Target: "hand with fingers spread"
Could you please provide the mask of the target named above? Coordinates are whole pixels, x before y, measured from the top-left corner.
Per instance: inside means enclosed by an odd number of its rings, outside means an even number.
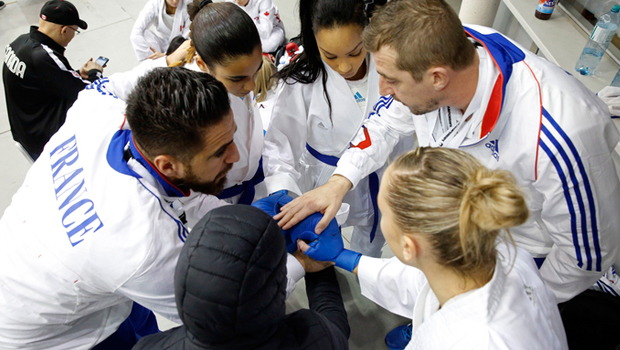
[[[286,230],[291,228],[310,215],[318,212],[323,214],[322,218],[317,224],[314,233],[319,234],[325,230],[336,215],[342,204],[343,198],[352,186],[351,182],[343,176],[336,175],[331,177],[327,183],[298,197],[282,207],[280,213],[273,217],[279,221],[279,226]]]

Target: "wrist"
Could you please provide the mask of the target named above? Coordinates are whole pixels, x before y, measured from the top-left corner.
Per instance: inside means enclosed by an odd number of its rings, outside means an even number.
[[[328,182],[332,188],[337,193],[343,197],[353,186],[352,182],[344,176],[336,174],[331,177],[328,181]]]

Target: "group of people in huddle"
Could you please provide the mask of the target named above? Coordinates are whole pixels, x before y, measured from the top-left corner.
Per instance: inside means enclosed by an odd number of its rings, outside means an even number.
[[[264,75],[270,61],[263,56],[284,43],[284,31],[274,5],[265,10],[263,1],[151,0],[140,15],[131,36],[140,64],[132,70],[95,80],[82,91],[67,112],[64,124],[46,143],[0,222],[0,349],[347,349],[350,330],[334,267],[357,275],[363,295],[391,312],[412,319],[385,336],[389,349],[614,349],[617,343],[620,283],[615,271],[620,249],[620,183],[611,157],[620,136],[610,118],[609,106],[570,75],[490,28],[463,25],[445,0],[299,0],[302,50],[287,64]],[[285,300],[304,277],[310,308],[285,315]],[[271,87],[269,115],[257,108],[257,85]],[[153,311],[182,325],[159,333]],[[350,248],[344,248],[340,229],[353,226]],[[395,258],[380,259],[386,243]],[[170,40],[179,35],[186,37],[169,50]],[[145,29],[158,17],[156,29]]]

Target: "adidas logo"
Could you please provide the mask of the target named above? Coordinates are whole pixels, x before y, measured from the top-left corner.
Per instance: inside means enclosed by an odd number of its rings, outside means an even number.
[[[361,92],[357,92],[354,96],[356,100],[356,102],[363,102],[367,100],[359,93]]]
[[[499,142],[497,138],[496,140],[493,140],[488,143],[487,143],[484,145],[492,151],[492,153],[493,157],[497,160],[495,161],[499,161],[499,153],[498,146]]]

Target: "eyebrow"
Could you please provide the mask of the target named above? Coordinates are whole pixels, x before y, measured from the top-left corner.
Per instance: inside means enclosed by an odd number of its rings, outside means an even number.
[[[217,154],[221,152],[222,152],[234,142],[234,137],[231,141],[223,145],[215,152],[209,156],[209,158],[213,157]],[[238,128],[235,122],[235,134],[238,129]]]
[[[355,47],[355,48],[345,54],[350,54],[354,51],[358,49],[362,43],[362,41],[360,41]],[[320,47],[319,47],[324,53],[328,55],[337,56],[337,55],[331,53],[324,49]]]
[[[228,79],[244,79],[248,77],[247,75],[242,75],[238,76],[229,76]],[[263,62],[261,58],[261,63],[257,70],[255,71],[257,72],[262,68],[263,64]]]
[[[379,75],[388,80],[392,80],[394,81],[398,79],[396,78],[394,78],[387,75],[383,73],[379,72],[377,72]]]
[[[211,158],[220,153],[221,152],[222,152],[234,142],[234,139],[232,140],[226,144],[220,147],[217,151],[212,154],[211,154],[209,158]]]

